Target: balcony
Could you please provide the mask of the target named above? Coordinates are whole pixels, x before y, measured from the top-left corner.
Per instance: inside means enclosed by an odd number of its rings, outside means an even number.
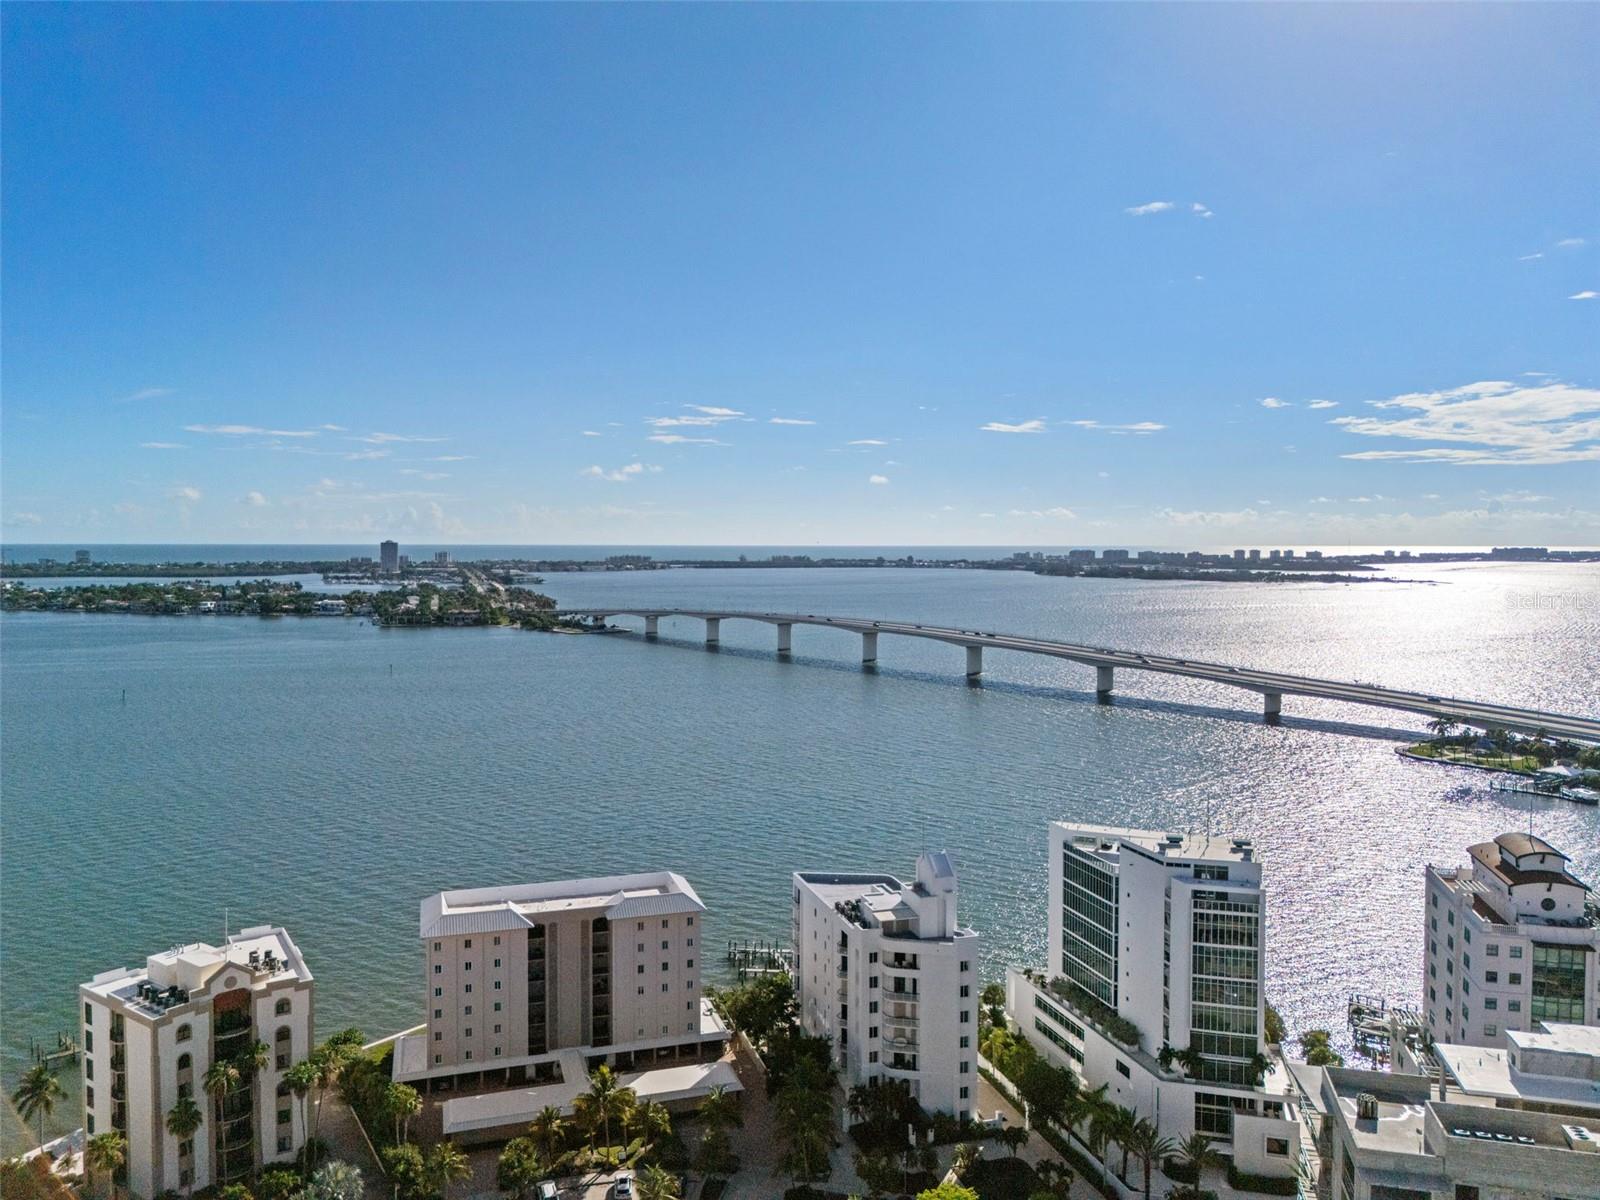
[[[125,1025],[119,1020],[112,1023],[109,1034],[112,1045],[122,1045],[125,1041]]]
[[[897,954],[885,960],[883,964],[886,970],[915,971],[921,970],[918,956],[908,956]]]
[[[913,1028],[917,1028],[920,1019],[914,1014],[899,1015],[891,1013],[880,1013],[881,1022],[886,1025],[892,1025]]]
[[[884,1036],[880,1040],[885,1047],[893,1049],[914,1051],[919,1047],[915,1038]]]
[[[914,1075],[919,1071],[917,1056],[896,1053],[881,1064],[887,1072]]]
[[[125,1051],[117,1050],[112,1055],[110,1061],[110,1067],[113,1072],[124,1072],[126,1065]]]

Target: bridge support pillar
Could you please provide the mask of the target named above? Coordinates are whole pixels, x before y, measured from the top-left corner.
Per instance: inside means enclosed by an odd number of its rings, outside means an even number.
[[[645,616],[645,635],[647,639],[655,640],[659,635],[659,616]]]
[[[781,655],[787,655],[791,653],[792,639],[792,624],[786,623],[780,623],[776,625],[777,633],[777,652]]]
[[[707,646],[719,646],[720,634],[720,618],[707,617],[705,621],[706,629],[705,641]]]
[[[862,633],[862,659],[863,665],[871,665],[877,662],[877,653],[878,635],[876,631]]]
[[[968,679],[975,679],[981,675],[982,671],[983,648],[978,645],[969,645],[966,649],[966,675]]]
[[[1269,724],[1276,724],[1279,720],[1282,708],[1282,694],[1277,692],[1265,692],[1264,697],[1264,719]]]
[[[1114,673],[1114,667],[1108,664],[1101,664],[1096,667],[1097,674],[1096,683],[1096,698],[1098,703],[1109,704],[1112,696]]]

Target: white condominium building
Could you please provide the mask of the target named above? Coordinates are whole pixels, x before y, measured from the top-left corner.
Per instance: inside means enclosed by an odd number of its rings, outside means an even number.
[[[653,873],[442,892],[421,902],[420,932],[424,951],[426,1032],[408,1035],[396,1046],[394,1078],[438,1083],[503,1071],[503,1082],[546,1081],[559,1072],[557,1051],[579,1049],[595,1064],[608,1060],[620,1068],[699,1055],[708,1043],[720,1043],[727,1034],[702,1003],[704,905],[682,875]]]
[[[1469,848],[1470,863],[1458,868],[1426,867],[1424,988],[1427,1026],[1435,1042],[1494,1047],[1505,1046],[1507,1032],[1534,1029],[1538,1023],[1600,1024],[1600,909],[1591,900],[1589,887],[1571,873],[1568,857],[1540,838],[1521,833],[1509,833]]]
[[[1177,1140],[1197,1131],[1228,1147],[1239,1169],[1257,1174],[1290,1175],[1298,1152],[1298,1125],[1287,1080],[1271,1073],[1264,1035],[1265,896],[1261,866],[1248,839],[1055,823],[1050,828],[1047,965],[1041,972],[1012,968],[1007,979],[1008,1016],[1048,1060],[1073,1070],[1089,1089],[1105,1084],[1111,1100],[1156,1121],[1163,1135]]]
[[[831,1038],[846,1086],[896,1080],[926,1109],[965,1118],[974,1111],[977,1092],[977,1016],[980,999],[979,935],[957,924],[957,877],[950,855],[939,851],[918,857],[915,883],[907,884],[889,874],[800,872],[793,874],[793,938],[796,987],[802,1025],[810,1034]]]
[[[148,956],[144,968],[108,970],[79,987],[83,1016],[84,1128],[88,1136],[117,1129],[127,1138],[126,1186],[135,1196],[153,1197],[165,1191],[193,1190],[250,1179],[252,1172],[272,1162],[292,1162],[305,1139],[297,1104],[282,1082],[284,1071],[310,1054],[313,1043],[313,979],[298,948],[283,928],[262,925],[229,936],[222,947],[199,943]],[[203,1080],[213,1063],[237,1060],[258,1043],[265,1043],[268,1061],[262,1070],[242,1069],[239,1086],[223,1098],[206,1094]],[[168,1131],[167,1118],[183,1096],[193,1100],[203,1118],[194,1136],[181,1140]]]

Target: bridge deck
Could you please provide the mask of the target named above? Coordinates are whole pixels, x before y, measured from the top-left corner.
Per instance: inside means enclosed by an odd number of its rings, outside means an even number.
[[[1083,664],[1184,676],[1269,695],[1301,695],[1447,718],[1475,726],[1600,742],[1600,719],[1551,713],[1495,703],[1440,696],[1362,683],[1330,680],[1133,651],[1087,646],[1027,636],[889,620],[812,614],[665,608],[614,607],[610,608],[559,608],[560,615],[606,618],[623,615],[644,618],[683,617],[713,620],[749,620],[775,625],[813,625],[862,634],[890,634],[923,638],[961,646],[1011,650],[1059,658]]]

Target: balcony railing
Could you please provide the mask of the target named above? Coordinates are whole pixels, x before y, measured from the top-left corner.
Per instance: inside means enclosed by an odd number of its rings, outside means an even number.
[[[884,965],[887,970],[915,971],[920,970],[920,964],[918,958],[912,957],[896,956],[885,961]]]

